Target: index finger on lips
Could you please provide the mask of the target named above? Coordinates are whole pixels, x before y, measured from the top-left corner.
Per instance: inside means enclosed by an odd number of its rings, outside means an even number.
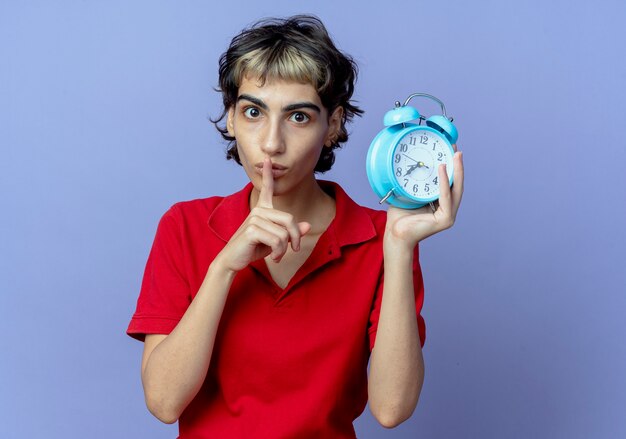
[[[262,173],[262,185],[258,201],[257,206],[261,207],[272,208],[273,206],[273,200],[272,202],[273,195],[274,183],[272,171],[272,163],[270,157],[264,159]]]

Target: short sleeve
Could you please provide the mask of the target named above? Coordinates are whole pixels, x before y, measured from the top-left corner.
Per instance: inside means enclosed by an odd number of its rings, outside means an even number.
[[[424,299],[424,287],[421,269],[419,262],[419,246],[416,246],[413,261],[413,278],[415,299],[417,322],[421,345],[423,347],[425,342],[426,334],[425,321],[421,315]],[[375,295],[372,309],[370,315],[368,331],[370,353],[374,347],[380,314],[383,292],[384,280],[382,271]]]
[[[164,214],[159,223],[155,238],[146,265],[136,309],[127,330],[127,334],[136,339],[143,341],[146,334],[168,334],[173,330],[184,314],[191,302],[190,287],[185,275],[181,228],[181,216],[175,204]]]

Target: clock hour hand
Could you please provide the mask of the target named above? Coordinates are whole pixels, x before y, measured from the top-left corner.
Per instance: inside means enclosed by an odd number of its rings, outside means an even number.
[[[409,175],[412,171],[418,167],[419,167],[419,163],[421,163],[406,154],[403,154],[405,157],[417,163],[415,164],[410,166],[409,168],[404,175],[405,176]]]
[[[409,175],[410,173],[418,167],[419,167],[419,164],[413,164],[415,165],[411,165],[404,175],[405,176]]]

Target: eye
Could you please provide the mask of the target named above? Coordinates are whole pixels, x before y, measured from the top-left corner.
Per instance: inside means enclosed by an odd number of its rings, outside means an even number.
[[[304,123],[309,122],[310,118],[306,113],[300,112],[295,112],[290,116],[290,120],[293,121],[297,123]]]
[[[260,112],[258,108],[254,107],[248,107],[246,108],[245,108],[243,113],[245,117],[252,119],[255,118],[259,117],[261,113]]]

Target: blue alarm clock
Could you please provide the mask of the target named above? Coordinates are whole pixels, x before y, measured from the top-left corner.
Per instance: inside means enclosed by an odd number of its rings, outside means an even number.
[[[438,176],[438,166],[446,163],[449,180],[447,184],[452,185],[454,172],[453,161],[454,150],[452,146],[458,139],[457,129],[452,123],[452,118],[447,117],[444,103],[434,96],[423,93],[414,93],[409,96],[402,106],[399,101],[395,103],[395,108],[386,113],[383,120],[385,128],[377,134],[371,143],[367,156],[366,169],[369,182],[381,203],[386,202],[394,206],[407,209],[415,209],[436,201],[439,197],[441,183]],[[427,119],[420,115],[417,109],[407,104],[415,97],[423,97],[439,102],[443,114],[431,116]]]

